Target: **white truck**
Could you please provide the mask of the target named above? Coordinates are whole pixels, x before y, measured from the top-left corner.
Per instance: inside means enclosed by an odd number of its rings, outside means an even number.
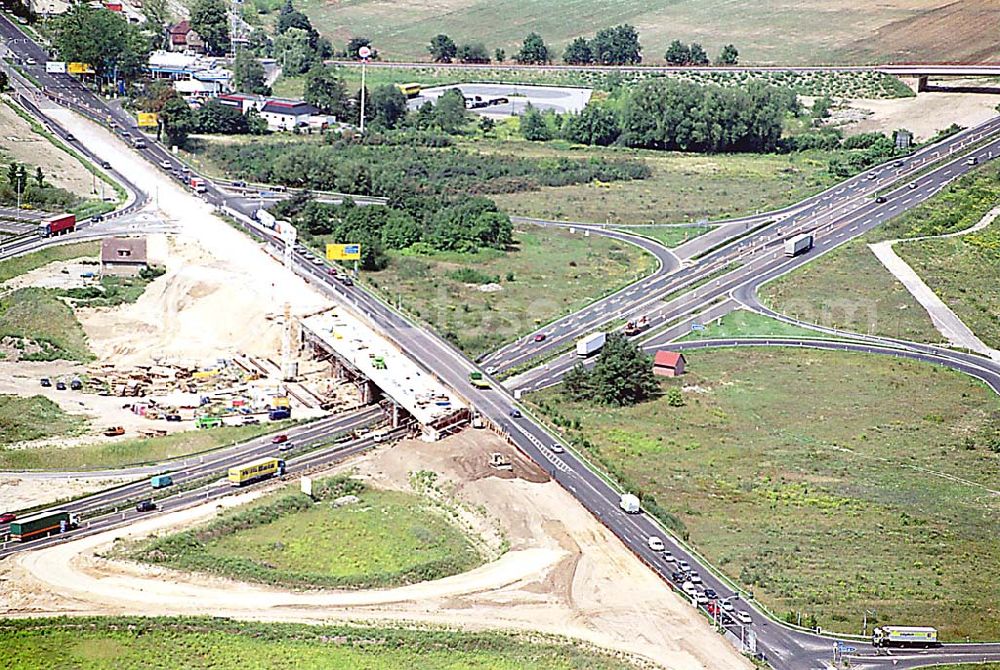
[[[883,647],[929,647],[938,646],[937,631],[934,627],[888,626],[874,628],[872,642],[876,648]]]
[[[621,494],[619,506],[626,514],[636,514],[640,512],[640,501],[638,497],[632,494]]]
[[[606,341],[606,332],[596,332],[582,338],[576,342],[576,352],[579,357],[587,357],[600,350],[604,345]]]
[[[784,243],[784,251],[786,256],[792,257],[809,250],[813,245],[813,236],[809,234],[801,234],[788,239]]]

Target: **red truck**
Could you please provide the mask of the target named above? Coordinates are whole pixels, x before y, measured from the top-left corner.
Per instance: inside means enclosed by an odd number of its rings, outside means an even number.
[[[207,186],[205,180],[199,177],[192,176],[190,179],[190,185],[193,190],[197,193],[205,193],[207,190]]]
[[[75,231],[76,217],[72,214],[64,214],[50,217],[41,222],[40,231],[43,236],[48,237],[69,233]]]

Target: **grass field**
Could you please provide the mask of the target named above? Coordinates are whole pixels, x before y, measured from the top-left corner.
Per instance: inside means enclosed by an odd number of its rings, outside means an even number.
[[[683,337],[680,341],[721,338],[785,337],[816,337],[820,335],[814,331],[788,324],[781,321],[741,309],[705,324],[705,331],[694,331]]]
[[[855,240],[762,287],[760,293],[763,302],[776,310],[813,322],[859,332],[937,343],[943,340],[924,309],[882,265],[866,245],[882,240],[946,234],[969,228],[1000,201],[1000,165],[986,164],[960,179],[936,196]],[[912,264],[913,268],[984,341],[1000,347],[1000,296],[995,281],[1000,227],[995,223],[989,229],[962,238],[899,243],[895,248],[898,254]]]
[[[6,260],[0,261],[0,282],[36,269],[54,261],[70,260],[75,258],[92,257],[96,262],[100,248],[100,243],[96,241],[62,245],[47,248],[40,251]]]
[[[115,618],[0,620],[0,666],[12,670],[39,670],[53,668],[85,668],[89,670],[245,670],[250,667],[277,670],[384,670],[409,667],[424,670],[455,670],[462,667],[483,670],[512,670],[529,667],[541,670],[616,670],[637,667],[584,644],[552,636],[509,633],[462,633],[432,628],[399,629],[352,626],[312,626],[299,624],[255,623],[211,618]]]
[[[169,459],[207,451],[246,440],[287,427],[292,422],[279,422],[253,426],[225,427],[208,430],[193,430],[160,437],[127,439],[95,444],[67,447],[45,447],[29,449],[0,449],[0,469],[25,470],[79,470],[121,467],[125,466],[159,462]]]
[[[428,60],[427,43],[436,33],[445,32],[457,42],[484,41],[489,52],[501,46],[511,59],[529,30],[541,33],[557,60],[566,44],[577,35],[591,37],[597,30],[626,22],[637,26],[646,62],[661,62],[667,45],[675,39],[700,42],[713,58],[725,43],[737,45],[743,63],[824,64],[844,62],[867,62],[889,58],[905,61],[987,61],[1000,55],[994,35],[987,27],[990,4],[977,0],[968,1],[964,10],[945,14],[945,21],[934,11],[937,5],[915,2],[890,5],[859,4],[843,0],[800,0],[780,6],[743,0],[734,3],[721,0],[603,0],[584,2],[577,0],[515,0],[494,4],[479,0],[451,0],[441,3],[403,0],[389,4],[368,0],[346,3],[301,0],[295,4],[308,14],[318,29],[338,46],[355,34],[371,38],[383,57],[392,60]],[[899,43],[908,22],[926,18],[931,23],[913,32],[908,43]]]
[[[643,160],[653,172],[648,179],[606,184],[594,183],[542,189],[530,192],[493,196],[508,213],[545,219],[618,224],[679,223],[726,218],[768,210],[796,202],[833,184],[836,180],[827,170],[829,156],[810,152],[782,155],[723,154],[699,155],[641,150],[573,147],[563,143],[531,143],[521,141],[474,144],[482,151],[493,150],[532,156],[610,156]]]
[[[57,293],[52,290],[30,287],[17,290],[0,298],[0,338],[8,337],[17,339],[21,360],[65,360],[87,362],[93,358],[86,341],[86,335],[70,307],[57,297]]]
[[[464,572],[483,563],[469,539],[419,495],[368,488],[358,482],[335,477],[321,485],[318,504],[291,487],[239,510],[235,510],[199,528],[153,540],[129,553],[130,557],[183,569],[208,572],[238,579],[295,587],[369,588],[390,586],[434,579]],[[359,496],[358,502],[337,507],[330,502],[345,493]]]
[[[914,341],[938,343],[944,339],[934,327],[927,313],[902,285],[884,267],[866,245],[867,237],[847,244],[761,287],[759,294],[762,302],[776,311],[810,322],[855,332],[898,337]]]
[[[687,352],[689,374],[663,385],[683,384],[685,407],[669,407],[665,397],[630,409],[598,409],[568,401],[554,388],[531,397],[548,413],[561,414],[561,425],[578,418],[583,430],[568,433],[576,445],[624,479],[631,490],[654,495],[662,508],[676,515],[686,527],[692,543],[727,575],[749,589],[780,617],[789,611],[816,616],[822,628],[860,634],[863,610],[875,609],[882,622],[917,622],[938,627],[944,639],[996,639],[1000,633],[995,607],[1000,591],[994,571],[982,569],[1000,562],[1000,537],[994,531],[1000,515],[997,497],[989,492],[1000,487],[1000,405],[995,395],[978,382],[945,368],[869,355],[789,349],[722,349]]]
[[[23,397],[19,396],[0,395],[0,445],[3,445],[53,436],[70,435],[80,432],[85,427],[87,422],[84,418],[68,414],[61,410],[57,404],[42,396]]]
[[[470,355],[478,355],[533,330],[537,325],[574,311],[652,271],[656,265],[653,257],[632,245],[601,237],[570,234],[568,230],[527,225],[515,227],[516,250],[505,253],[493,250],[482,250],[474,254],[439,253],[433,256],[395,256],[387,270],[367,275],[367,279],[390,301],[400,300],[403,307],[437,329]],[[502,289],[485,293],[477,286],[495,280]]]
[[[686,227],[660,227],[647,226],[645,227],[618,227],[617,230],[628,232],[653,239],[659,242],[667,248],[674,248],[711,230],[708,226]]]

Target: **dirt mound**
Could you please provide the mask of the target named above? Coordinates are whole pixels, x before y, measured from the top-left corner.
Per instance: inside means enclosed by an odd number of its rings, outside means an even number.
[[[846,50],[848,54],[868,54],[882,61],[905,62],[958,62],[967,63],[990,62],[1000,59],[1000,41],[996,38],[1000,30],[1000,3],[995,0],[957,0],[951,3],[922,12],[914,16],[889,23],[874,31],[874,36],[858,40]]]

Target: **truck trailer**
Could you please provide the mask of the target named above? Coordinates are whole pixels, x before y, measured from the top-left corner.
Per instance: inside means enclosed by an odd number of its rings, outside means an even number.
[[[50,237],[70,233],[75,230],[76,218],[74,214],[63,214],[49,217],[41,222],[40,229],[41,236]]]
[[[472,371],[469,375],[470,383],[476,388],[482,390],[486,390],[491,388],[491,386],[480,371]]]
[[[784,241],[784,251],[786,256],[792,257],[809,250],[813,245],[813,236],[809,234],[801,234]]]
[[[932,627],[883,626],[875,628],[873,632],[872,643],[876,648],[883,647],[929,647],[938,646],[937,630]]]
[[[171,476],[166,474],[153,476],[150,481],[151,488],[158,489],[167,487],[172,485],[173,481]]]
[[[37,514],[10,522],[9,535],[12,540],[23,542],[76,528],[79,524],[79,516],[64,510],[57,510]]]
[[[606,341],[606,332],[597,332],[586,336],[577,341],[576,346],[576,352],[579,357],[587,357],[600,350],[604,345]]]

